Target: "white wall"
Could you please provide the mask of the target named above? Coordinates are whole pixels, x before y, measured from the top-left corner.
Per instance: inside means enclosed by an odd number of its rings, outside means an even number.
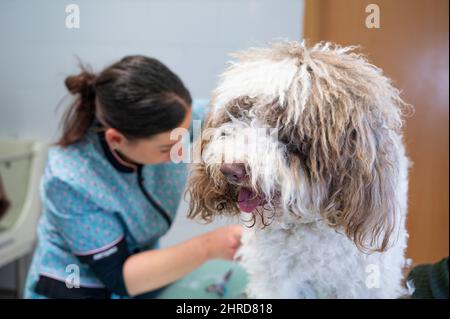
[[[66,76],[77,71],[75,55],[98,70],[128,54],[144,54],[160,59],[176,72],[185,82],[194,97],[208,97],[217,80],[217,75],[225,68],[228,52],[256,45],[264,45],[276,38],[300,39],[302,32],[302,0],[85,0],[56,1],[52,0],[30,1],[26,0],[0,0],[0,134],[30,137],[54,140],[61,111],[55,112],[57,105],[66,93],[63,83]],[[80,6],[81,29],[66,29],[65,24],[65,5],[75,3]]]
[[[253,46],[264,45],[273,40],[280,39],[300,40],[302,36],[303,14],[303,0],[92,0],[70,0],[66,1],[44,0],[35,1],[23,0],[0,0],[0,135],[43,139],[49,141],[55,141],[60,115],[65,108],[57,106],[66,93],[63,82],[66,76],[77,71],[75,56],[87,62],[97,71],[127,54],[141,54],[156,57],[166,64],[182,78],[194,97],[208,98],[217,81],[217,76],[226,66],[229,52]],[[225,223],[222,221],[209,226],[201,226],[185,218],[186,205],[182,204],[176,221],[168,236],[162,239],[163,246],[175,243]],[[65,24],[65,6],[71,2],[80,6],[81,29],[66,29]]]

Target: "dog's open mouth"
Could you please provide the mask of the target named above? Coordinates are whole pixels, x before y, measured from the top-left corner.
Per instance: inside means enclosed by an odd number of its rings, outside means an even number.
[[[257,207],[264,204],[264,198],[261,196],[255,193],[250,189],[245,187],[241,187],[239,191],[238,199],[237,203],[240,210],[244,212],[250,213],[254,211]]]

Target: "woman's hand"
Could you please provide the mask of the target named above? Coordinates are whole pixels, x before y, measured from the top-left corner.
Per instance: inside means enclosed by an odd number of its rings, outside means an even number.
[[[221,259],[232,260],[237,250],[240,246],[241,242],[242,228],[240,225],[234,225],[230,226],[221,227],[212,231],[202,235],[202,240],[207,253],[208,259],[212,259],[217,258]]]
[[[147,292],[156,289],[173,282],[181,278],[198,267],[209,259],[217,258],[224,259],[232,259],[240,245],[242,229],[240,225],[234,225],[219,228],[215,230],[201,235],[171,247],[146,251],[141,252],[130,256],[125,262],[123,271],[125,283],[129,294],[133,296]]]

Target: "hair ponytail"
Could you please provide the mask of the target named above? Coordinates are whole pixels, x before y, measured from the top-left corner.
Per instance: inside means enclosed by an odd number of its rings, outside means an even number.
[[[81,66],[81,72],[77,75],[68,76],[65,81],[65,85],[70,93],[75,96],[75,99],[64,114],[62,124],[62,136],[56,144],[60,146],[65,147],[82,139],[95,117],[95,83],[96,75],[85,68],[86,67]]]
[[[102,126],[115,128],[130,140],[150,137],[156,134],[174,129],[183,121],[192,103],[191,95],[179,77],[157,59],[137,55],[135,56],[127,56],[108,67],[96,75],[81,66],[81,73],[77,75],[68,77],[65,82],[67,89],[77,98],[65,113],[62,124],[62,136],[56,145],[65,147],[82,139],[93,121],[95,117]]]

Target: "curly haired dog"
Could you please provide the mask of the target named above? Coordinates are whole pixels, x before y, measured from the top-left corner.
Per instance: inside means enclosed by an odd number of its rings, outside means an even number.
[[[198,216],[208,221],[217,215],[234,215],[243,217],[249,225],[245,230],[240,251],[242,265],[249,273],[248,296],[254,298],[395,298],[409,294],[402,284],[402,270],[405,265],[404,252],[408,236],[405,227],[407,206],[408,162],[402,140],[402,116],[407,107],[390,81],[380,70],[354,51],[354,47],[341,47],[328,43],[321,43],[310,48],[295,42],[282,42],[267,48],[255,48],[233,55],[237,58],[221,76],[221,80],[213,95],[210,111],[200,143],[201,161],[193,165],[188,187],[190,198],[190,217]]]

